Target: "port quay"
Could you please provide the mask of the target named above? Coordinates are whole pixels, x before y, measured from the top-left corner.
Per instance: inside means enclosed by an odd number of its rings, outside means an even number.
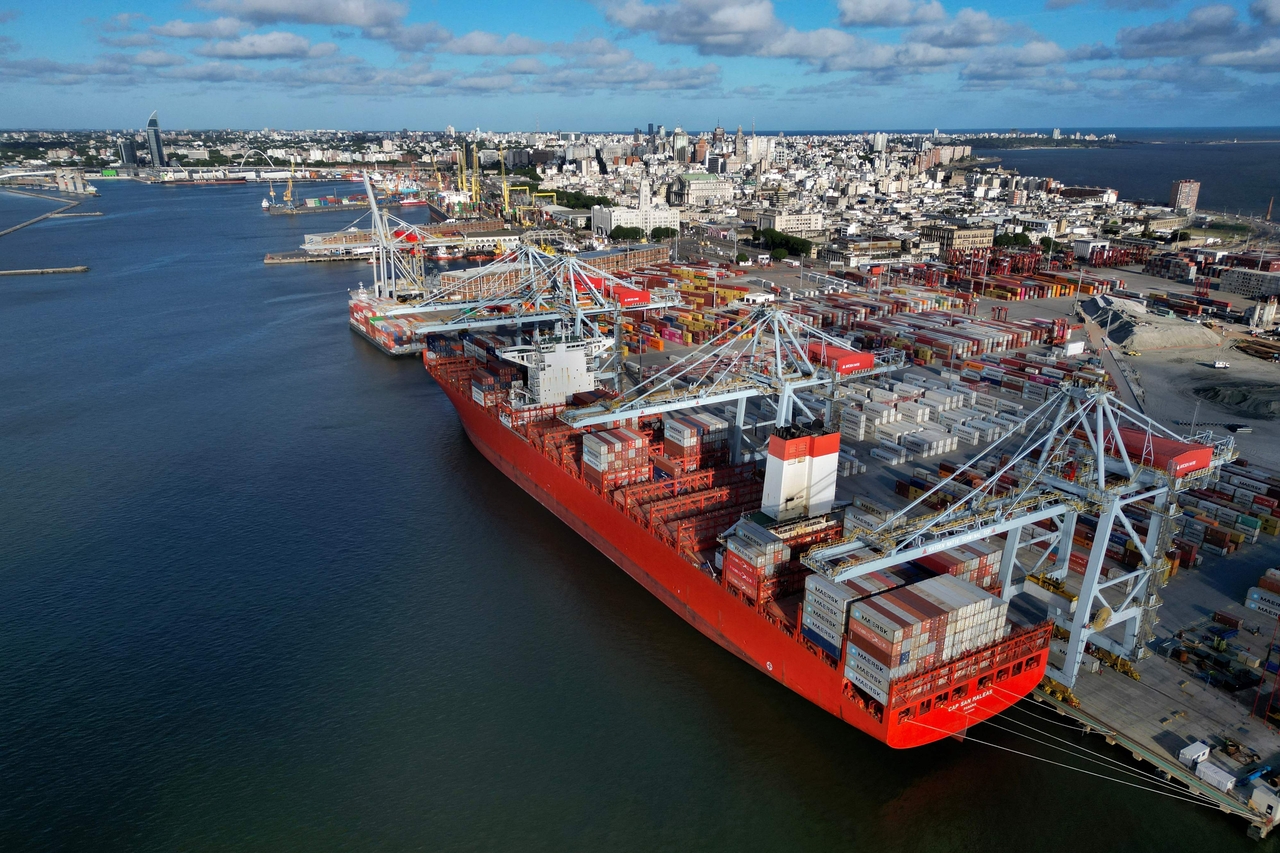
[[[127,211],[114,198],[229,199],[263,231],[244,274],[344,283],[324,308],[328,326],[363,362],[406,372],[452,414],[423,428],[460,435],[501,477],[474,487],[510,500],[525,495],[626,575],[629,595],[658,601],[728,666],[761,678],[773,696],[797,696],[888,757],[951,748],[1011,754],[1049,774],[1075,774],[1099,797],[1159,797],[1173,808],[1217,811],[1224,826],[1264,842],[1280,806],[1280,358],[1280,262],[1270,210],[1250,215],[1198,208],[1201,182],[1180,176],[1157,201],[1004,167],[997,154],[1011,148],[1120,145],[1117,134],[1085,131],[788,133],[653,126],[620,133],[462,131],[168,133],[154,112],[142,132],[85,132],[17,140],[44,153],[0,168],[0,191],[23,207],[0,234],[0,248],[56,227],[75,258],[0,270],[0,281],[93,287],[99,270],[91,249],[93,232]]]

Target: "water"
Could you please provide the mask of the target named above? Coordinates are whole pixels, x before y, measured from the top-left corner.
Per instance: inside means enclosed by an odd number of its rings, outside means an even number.
[[[1264,216],[1273,197],[1280,194],[1280,128],[1254,129],[1214,129],[1171,131],[1115,131],[1121,139],[1141,142],[1113,148],[991,150],[974,147],[975,156],[1000,157],[1000,166],[1017,169],[1021,174],[1054,178],[1069,185],[1104,186],[1116,189],[1122,199],[1144,199],[1167,205],[1172,182],[1188,177],[1201,182],[1198,209]]]
[[[345,291],[368,272],[362,265],[263,266],[264,253],[294,248],[304,232],[341,227],[342,216],[265,217],[257,187],[161,188],[103,181],[102,218],[51,220],[0,240],[0,268],[90,264],[90,274],[0,279],[0,849],[7,851],[573,851],[736,850],[1017,851],[1054,848],[1256,851],[1239,821],[970,742],[896,753],[829,717],[704,639],[501,476],[468,444],[447,401],[415,362],[387,360],[346,328]],[[975,737],[1079,763],[986,725]],[[0,193],[0,221],[20,215]],[[1077,742],[1078,736],[1045,722],[1043,729]]]

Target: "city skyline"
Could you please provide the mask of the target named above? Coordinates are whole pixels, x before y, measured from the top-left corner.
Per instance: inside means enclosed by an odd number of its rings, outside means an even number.
[[[1142,0],[1049,0],[1028,5],[1000,0],[965,5],[927,0],[842,0],[815,5],[759,0],[592,3],[561,2],[533,17],[504,0],[459,8],[386,0],[210,0],[82,3],[64,29],[48,28],[37,14],[0,2],[0,95],[6,100],[7,127],[127,127],[159,108],[168,127],[391,128],[624,129],[651,119],[698,128],[751,122],[769,130],[1029,126],[1096,127],[1239,126],[1280,124],[1280,0],[1223,4]]]

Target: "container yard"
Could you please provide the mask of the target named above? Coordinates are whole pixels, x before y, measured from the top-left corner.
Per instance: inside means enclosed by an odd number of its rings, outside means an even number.
[[[1209,617],[1199,612],[1206,575],[1224,561],[1257,559],[1280,530],[1280,478],[1243,461],[1229,433],[1168,428],[1118,398],[1113,354],[1092,349],[1072,308],[1082,300],[1134,302],[1153,312],[1189,308],[1182,297],[1128,292],[1123,279],[1077,270],[1019,271],[1013,260],[967,257],[965,268],[901,267],[874,273],[757,275],[717,261],[672,262],[665,247],[573,257],[519,246],[491,266],[424,283],[384,234],[373,288],[352,292],[352,327],[390,355],[417,353],[453,403],[471,440],[493,464],[713,641],[852,726],[899,749],[970,733],[1018,701],[1033,697],[1146,764],[1126,766],[1135,784],[1240,816],[1258,838],[1269,832],[1280,792],[1280,698],[1273,696],[1280,650],[1251,619],[1280,635],[1280,579],[1262,570]],[[1035,302],[1012,316],[1003,303]]]

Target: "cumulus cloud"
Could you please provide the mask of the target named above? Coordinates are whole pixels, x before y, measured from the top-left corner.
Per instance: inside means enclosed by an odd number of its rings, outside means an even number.
[[[1259,72],[1280,72],[1280,38],[1269,38],[1255,49],[1222,52],[1207,55],[1201,60],[1204,64],[1214,66],[1224,66],[1244,70]]]
[[[839,0],[839,21],[843,26],[858,27],[896,27],[940,21],[946,19],[946,12],[937,0]]]
[[[1090,45],[1081,45],[1074,48],[1070,51],[1069,57],[1070,61],[1090,61],[1110,59],[1114,57],[1115,51],[1110,47],[1101,43],[1097,43]]]
[[[1249,7],[1250,14],[1265,25],[1280,26],[1280,0],[1256,0]]]
[[[408,24],[405,20],[409,10],[407,4],[390,0],[195,0],[198,6],[259,25],[290,23],[355,28],[363,37],[386,42],[403,53],[415,53],[452,38],[450,31],[433,22]]]
[[[348,26],[364,29],[397,24],[408,14],[408,5],[390,0],[197,0],[197,5],[261,25],[291,23]]]
[[[1044,76],[1050,73],[1050,67],[1067,60],[1070,55],[1055,43],[1047,41],[1032,41],[1020,46],[1006,46],[984,49],[976,54],[974,60],[961,69],[960,76],[961,80],[1011,80],[1037,76]]]
[[[1227,5],[1215,4],[1193,8],[1184,19],[1168,19],[1150,25],[1121,29],[1116,36],[1120,55],[1125,58],[1143,58],[1193,56],[1234,48],[1237,40],[1246,34],[1246,27],[1238,20],[1236,9]]]
[[[1103,0],[1105,7],[1127,11],[1140,11],[1150,9],[1161,9],[1166,8],[1170,5],[1167,0]]]
[[[547,45],[541,41],[516,34],[502,36],[492,33],[480,31],[474,31],[445,42],[438,49],[442,51],[457,54],[491,56],[513,56],[543,53],[547,50]]]
[[[960,48],[992,45],[1031,35],[1030,31],[1025,28],[991,16],[987,12],[964,8],[950,21],[918,27],[908,34],[908,38],[945,48]]]
[[[1082,4],[1085,0],[1046,0],[1044,8],[1048,10],[1058,10],[1071,7]]]
[[[116,33],[133,31],[135,24],[148,19],[145,15],[138,13],[121,13],[99,21],[91,18],[86,20],[86,24],[93,27],[101,32],[107,32]]]
[[[1129,81],[1134,84],[1134,89],[1157,96],[1174,93],[1180,96],[1239,91],[1244,87],[1239,79],[1223,72],[1219,69],[1190,66],[1175,61],[1134,66],[1112,66],[1090,70],[1089,78],[1108,82]]]
[[[791,59],[810,65],[822,72],[898,68],[921,70],[938,67],[964,58],[949,47],[922,42],[892,45],[868,39],[834,28],[800,31],[778,20],[770,0],[682,0],[656,5],[637,0],[625,0],[620,4],[605,8],[605,15],[611,22],[634,34],[647,33],[661,43],[693,46],[702,55],[740,56]]]
[[[656,5],[637,0],[624,0],[620,3],[604,7],[605,17],[612,23],[634,33],[649,33],[660,43],[692,45],[703,55],[758,55],[766,51],[772,41],[786,36],[788,28],[775,16],[771,0],[682,0]]]
[[[546,73],[549,67],[546,63],[539,59],[531,57],[518,58],[502,66],[501,71],[508,74],[519,74],[523,75],[534,74],[541,74]]]
[[[20,13],[18,10],[12,9],[0,9],[0,23],[6,23],[15,20],[19,17]]]
[[[248,26],[244,21],[230,17],[220,17],[211,21],[197,22],[189,22],[181,20],[174,20],[150,28],[151,33],[158,36],[171,38],[228,39],[238,37]]]
[[[324,43],[314,45],[307,39],[292,32],[277,31],[261,34],[249,34],[236,39],[213,41],[196,48],[193,52],[202,56],[224,59],[295,59],[330,55],[337,50],[336,45]]]
[[[117,36],[105,35],[98,36],[98,41],[108,46],[118,48],[126,48],[150,46],[156,44],[157,40],[154,36],[144,33],[131,33]]]
[[[132,62],[140,66],[153,68],[178,66],[187,63],[186,58],[169,52],[157,50],[148,50],[129,55]]]

